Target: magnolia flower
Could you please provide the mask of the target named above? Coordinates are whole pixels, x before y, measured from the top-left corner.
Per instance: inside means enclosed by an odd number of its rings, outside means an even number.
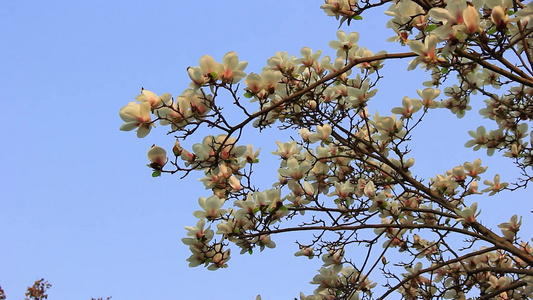
[[[301,151],[301,147],[298,146],[296,141],[292,141],[284,143],[279,142],[281,141],[275,141],[279,148],[271,154],[278,155],[284,159],[287,159],[297,154]],[[287,166],[282,164],[282,167]]]
[[[446,87],[444,91],[445,95],[450,96],[450,98],[442,101],[440,107],[446,108],[450,109],[451,112],[455,114],[460,118],[464,117],[466,111],[471,110],[471,106],[468,105],[470,100],[470,98],[468,94],[464,92],[463,88],[460,87],[455,84],[451,86]]]
[[[424,43],[416,40],[410,41],[409,46],[412,51],[419,55],[419,56],[412,61],[409,65],[408,70],[414,70],[419,63],[428,64],[434,64],[442,60],[437,57],[437,52],[436,48],[437,42],[437,37],[435,34],[431,34],[425,37]]]
[[[417,262],[414,267],[410,266],[403,267],[405,268],[405,269],[408,273],[401,274],[405,277],[414,276],[414,280],[421,284],[423,283],[427,284],[431,281],[429,279],[425,277],[420,275],[420,271],[421,271],[423,266],[421,262]]]
[[[267,60],[267,64],[268,66],[264,68],[264,70],[266,69],[276,71],[280,71],[284,73],[287,72],[289,73],[293,71],[295,67],[296,63],[296,61],[295,63],[296,58],[294,55],[289,57],[288,53],[285,51],[281,52],[276,52],[276,55],[272,57]]]
[[[365,186],[363,190],[364,195],[372,199],[376,196],[376,189],[373,181],[369,181]]]
[[[504,156],[508,157],[512,157],[515,158],[519,157],[522,147],[521,145],[513,144],[512,143],[510,151],[506,151],[504,155]]]
[[[491,21],[496,25],[499,30],[504,29],[506,28],[508,23],[509,23],[509,17],[503,8],[499,5],[496,6],[492,8],[491,17]]]
[[[303,195],[304,193],[304,191],[302,187],[298,181],[291,179],[287,181],[287,185],[290,190],[294,195],[298,197]]]
[[[149,102],[151,106],[152,110],[170,101],[171,97],[171,94],[167,93],[164,94],[158,97],[156,94],[148,90],[142,89],[141,90],[141,94],[134,99],[142,103],[143,102]]]
[[[267,69],[260,74],[250,73],[246,78],[244,83],[248,86],[244,89],[252,95],[260,99],[266,99],[270,95],[274,93],[281,86],[280,81],[283,75],[280,71]]]
[[[150,132],[151,126],[155,126],[151,123],[150,110],[151,106],[148,101],[140,103],[133,102],[129,102],[129,104],[120,109],[119,113],[120,117],[125,123],[121,125],[120,130],[126,131],[130,131],[137,128],[137,137],[142,138],[146,136]]]
[[[210,228],[204,229],[205,225],[205,219],[200,219],[197,223],[196,227],[191,227],[187,226],[184,228],[188,231],[187,234],[188,238],[183,238],[181,239],[184,244],[190,246],[191,250],[201,249],[204,248],[205,244],[209,242],[214,237],[214,232]]]
[[[203,249],[200,249],[190,248],[192,253],[192,255],[188,258],[185,260],[189,262],[188,266],[191,267],[196,267],[202,264],[206,261],[207,258],[202,250]]]
[[[489,187],[481,191],[484,192],[490,192],[489,196],[491,196],[504,189],[510,184],[506,183],[500,183],[500,175],[498,174],[497,173],[494,177],[494,182],[490,181],[491,180],[486,180],[483,182],[484,184],[489,186]]]
[[[196,227],[194,227],[186,226],[185,228],[188,232],[187,231],[187,236],[189,236],[197,238],[197,239],[204,238],[209,241],[210,240],[211,240],[214,235],[213,231],[212,231],[209,226],[207,229],[204,229],[205,225],[205,221],[204,219],[200,219],[197,223]]]
[[[300,250],[295,253],[294,256],[298,257],[299,256],[305,256],[311,259],[314,257],[314,252],[312,247],[300,247]]]
[[[362,46],[358,51],[354,46],[348,53],[348,59],[351,63],[360,58],[372,57],[377,56],[385,55],[387,52],[383,50],[378,52],[374,54],[373,52],[366,48]],[[369,62],[364,62],[356,65],[356,67],[360,68],[362,72],[368,71],[368,74],[371,74],[383,67],[383,60],[374,60]]]
[[[396,114],[391,117],[384,116],[382,117],[376,114],[374,117],[374,123],[376,128],[381,135],[379,139],[383,141],[387,140],[392,137],[396,138],[400,138],[404,136],[406,132],[402,130],[403,126],[403,120],[396,120]]]
[[[469,194],[481,194],[478,191],[478,183],[475,179],[468,187],[467,192]]]
[[[315,194],[315,190],[313,186],[308,181],[304,181],[303,184],[303,189],[306,195],[309,196],[313,196]]]
[[[463,12],[463,25],[458,25],[456,29],[461,30],[468,34],[472,34],[476,33],[480,31],[480,18],[478,10],[473,6],[468,4],[466,8]]]
[[[221,176],[218,174],[213,174],[213,172],[212,172],[208,170],[205,171],[206,177],[199,179],[199,181],[203,182],[206,189],[209,189],[222,186],[225,186],[225,178]]]
[[[402,100],[402,107],[396,107],[391,110],[392,113],[401,115],[403,117],[400,117],[405,119],[405,118],[409,119],[411,118],[413,113],[417,112],[422,106],[422,102],[420,101],[412,101],[409,97],[405,96],[404,96]]]
[[[369,91],[370,85],[370,81],[371,80],[367,79],[362,82],[358,88],[348,87],[348,93],[349,97],[348,102],[352,104],[353,107],[362,107],[366,106],[366,102],[378,92],[378,89],[374,89]]]
[[[327,195],[330,196],[337,196],[341,199],[349,199],[354,192],[355,192],[355,187],[348,181],[342,182],[344,183],[335,182],[335,190],[331,193]]]
[[[253,146],[252,144],[248,144],[246,147],[246,150],[242,156],[242,158],[246,160],[249,163],[257,163],[258,161],[257,157],[259,156],[261,148],[259,148],[254,152]]]
[[[418,96],[419,95],[422,99],[422,103],[424,107],[431,109],[438,107],[439,103],[433,100],[436,98],[440,95],[440,89],[426,88],[423,90],[417,89]]]
[[[327,55],[323,57],[320,62],[316,61],[315,62],[312,67],[315,73],[319,75],[323,75],[326,70],[330,70],[334,67],[333,66],[331,63],[331,58]],[[302,74],[308,78],[310,77],[306,73]],[[307,68],[306,72],[308,72],[309,71]],[[307,73],[309,74],[311,74],[312,73]]]
[[[238,229],[236,225],[235,219],[231,219],[226,222],[227,223],[222,222],[217,224],[217,229],[216,233],[219,234],[229,236],[239,231],[239,227]],[[232,211],[232,215],[235,215],[235,211]]]
[[[195,89],[199,88],[201,86],[205,83],[206,83],[206,79],[204,76],[200,67],[196,66],[197,67],[188,67],[187,70],[189,76],[192,81],[191,86]]]
[[[312,49],[308,47],[303,47],[300,52],[302,56],[302,58],[300,58],[296,59],[296,63],[301,64],[300,68],[299,66],[297,73],[301,73],[305,70],[310,67],[313,67],[318,61],[319,57],[320,57],[322,52],[321,50],[317,50],[317,51],[313,53]]]
[[[190,152],[185,149],[182,148],[181,151],[180,158],[185,161],[186,166],[190,165],[190,163],[194,162],[195,158],[195,154],[190,153]]]
[[[473,150],[476,151],[486,144],[488,140],[485,128],[483,126],[479,126],[476,131],[468,131],[469,135],[475,139],[468,141],[465,145],[466,148],[474,147]]]
[[[468,175],[471,177],[479,180],[481,178],[477,175],[484,173],[487,169],[489,167],[482,167],[481,164],[481,159],[477,158],[474,162],[475,163],[465,162],[463,166]]]
[[[320,140],[322,141],[326,141],[328,139],[332,132],[332,127],[328,124],[324,124],[323,126],[319,125],[316,127],[317,133],[313,134],[309,136],[309,140],[312,144],[313,143]]]
[[[336,19],[339,19],[339,16],[343,16],[343,20],[354,15],[354,13],[351,9],[352,5],[355,5],[356,0],[325,0],[326,4],[323,4],[320,8],[324,10],[327,14],[329,16],[335,16]]]
[[[205,55],[201,57],[199,62],[202,73],[202,74],[206,79],[207,82],[212,81],[216,81],[219,77],[222,72],[223,72],[223,68],[222,64],[218,63],[209,55]]]
[[[213,170],[217,171],[219,175],[220,175],[227,179],[232,176],[233,172],[233,171],[230,166],[225,163],[223,163],[219,165],[218,168],[214,168]]]
[[[499,224],[498,226],[501,230],[502,233],[508,240],[513,241],[517,232],[519,231],[522,221],[522,217],[520,217],[520,221],[518,221],[518,218],[516,214],[511,217],[510,222],[507,222]]]
[[[226,214],[227,210],[221,208],[225,201],[225,199],[222,199],[215,195],[213,195],[207,198],[201,196],[198,200],[199,205],[205,210],[203,211],[196,211],[192,214],[197,218],[202,219],[212,220],[220,217],[225,214]]]
[[[300,128],[298,132],[298,134],[302,137],[303,141],[308,142],[310,142],[310,139],[309,139],[312,134],[311,133],[308,128]]]
[[[214,145],[214,138],[212,135],[208,135],[203,138],[202,143],[195,143],[192,148],[194,152],[195,157],[202,160],[209,161],[213,160],[215,154],[215,150],[213,149]]]
[[[320,275],[316,275],[310,283],[313,284],[318,284],[319,286],[316,291],[321,291],[328,288],[333,287],[336,285],[339,277],[338,273],[338,269],[333,266],[327,268],[323,267],[318,270],[319,274]],[[319,299],[323,299],[325,298],[321,298]]]
[[[303,178],[304,174],[311,169],[311,163],[307,160],[300,162],[294,157],[290,157],[287,161],[287,169],[281,169],[283,168],[278,169],[278,173],[282,176],[287,177],[289,177],[296,180]]]
[[[271,200],[267,198],[267,191],[262,191],[264,192],[255,192],[252,194],[252,198],[254,201],[257,207],[261,209],[271,204]]]
[[[338,249],[332,249],[328,250],[328,253],[323,255],[322,258],[323,263],[324,261],[324,266],[335,265],[341,265],[344,257],[344,251],[343,247]]]
[[[345,58],[341,58],[339,57],[334,60],[333,64],[328,64],[328,68],[331,72],[332,73],[339,71],[346,66],[345,62]],[[326,102],[331,102],[331,97],[335,96],[333,95],[336,89],[334,86],[328,86],[322,95],[324,99],[327,99]],[[340,81],[344,82],[348,79],[348,75],[352,74],[352,70],[351,69],[343,73],[337,77]],[[324,101],[319,101],[322,102]]]
[[[483,81],[477,74],[473,72],[468,72],[470,73],[467,73],[462,82],[463,87],[472,89],[472,94],[476,94],[477,93],[476,88],[479,87],[483,86]]]
[[[252,196],[249,192],[245,200],[236,200],[234,203],[234,205],[240,208],[245,209],[243,210],[247,212],[245,213],[253,214],[256,207],[256,203],[253,201]]]
[[[465,0],[448,0],[446,8],[435,7],[431,9],[428,14],[433,20],[435,22],[442,22],[443,24],[437,27],[433,32],[438,37],[443,40],[457,40],[457,29],[455,25],[463,23],[463,12],[466,8],[467,5]]]
[[[243,70],[247,67],[247,61],[243,61],[239,62],[236,52],[232,51],[224,55],[222,65],[222,71],[220,75],[220,79],[224,82],[232,84],[236,83],[246,76],[246,74]]]
[[[356,32],[352,32],[348,35],[342,30],[338,30],[336,34],[338,41],[331,41],[329,42],[329,46],[335,50],[337,50],[337,57],[341,57],[348,51],[353,47],[357,47],[357,42],[359,38],[359,34]]]
[[[455,181],[460,182],[464,182],[466,178],[466,172],[465,174],[464,169],[462,166],[458,166],[453,168],[451,174]]]
[[[476,222],[476,218],[480,213],[482,211],[480,211],[476,213],[477,209],[477,202],[474,202],[471,207],[466,207],[463,209],[456,209],[456,213],[461,217],[457,218],[456,221],[467,222],[469,223]]]
[[[405,0],[403,1],[397,2],[391,5],[385,13],[386,14],[395,18],[389,20],[386,25],[388,28],[392,28],[400,37],[392,38],[392,40],[399,40],[404,43],[408,42],[407,37],[409,33],[405,30],[411,26],[406,26],[408,23],[414,27],[418,29],[423,30],[425,27],[427,21],[427,17],[422,7],[413,1],[409,0]]]
[[[483,68],[481,73],[477,73],[477,77],[479,78],[483,85],[488,85],[490,84],[493,88],[498,89],[501,87],[501,83],[499,80],[500,75],[497,73],[488,69]],[[494,98],[496,95],[493,94]],[[487,102],[486,99],[485,102]],[[490,98],[489,101],[491,100]]]
[[[260,246],[260,251],[263,251],[265,247],[271,248],[271,249],[275,248],[276,244],[271,240],[270,235],[261,235],[257,244]]]
[[[149,150],[147,154],[148,157],[151,163],[148,165],[153,168],[157,170],[161,170],[168,160],[167,157],[165,149],[162,148],[158,146],[153,145]]]
[[[451,0],[447,2],[446,8],[442,8],[436,7],[432,8],[429,12],[430,17],[435,21],[439,22],[443,22],[445,25],[449,24],[453,25],[462,23],[463,19],[463,12],[466,8],[467,4],[465,0]]]
[[[467,7],[474,7],[466,4],[468,3],[464,0],[448,0],[446,8],[435,7],[430,10],[428,15],[432,18],[435,23],[440,22],[443,23],[432,32],[444,40],[452,40],[457,39],[457,30],[459,30],[468,33],[472,33],[479,29],[479,14],[476,21],[476,15],[471,11]]]
[[[171,100],[170,103],[166,103],[166,106],[158,108],[154,113],[160,118],[159,121],[161,125],[165,126],[170,124],[173,130],[177,130],[182,128],[187,125],[188,120],[191,118],[192,114],[190,103],[183,95],[179,95],[176,101]]]
[[[262,90],[262,79],[260,75],[255,73],[250,73],[245,80],[245,83],[247,86],[246,90],[253,95],[259,94]]]
[[[432,187],[443,193],[447,194],[454,195],[458,186],[458,184],[456,181],[452,180],[452,175],[448,175],[442,176],[437,174],[435,178],[431,178],[432,183]]]
[[[228,181],[229,184],[233,190],[238,191],[242,189],[241,183],[240,182],[235,176],[231,176]]]
[[[214,140],[214,144],[219,152],[221,158],[226,160],[232,158],[237,158],[242,156],[247,150],[247,146],[242,145],[238,146],[235,145],[236,141],[236,137],[228,137],[224,134],[219,134]]]
[[[186,89],[177,99],[178,103],[187,102],[190,104],[191,113],[185,113],[183,117],[188,117],[192,115],[199,119],[201,119],[211,110],[212,96],[210,95],[205,96],[201,91],[193,89]]]

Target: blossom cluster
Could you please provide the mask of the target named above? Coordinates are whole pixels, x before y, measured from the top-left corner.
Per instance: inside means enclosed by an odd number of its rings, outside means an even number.
[[[227,266],[231,243],[243,253],[277,247],[273,237],[278,233],[294,231],[312,231],[314,235],[299,240],[296,256],[322,259],[323,265],[310,283],[318,286],[312,295],[300,294],[300,300],[373,298],[377,292],[376,276],[385,276],[388,280],[381,298],[398,291],[405,299],[422,298],[462,299],[477,289],[483,297],[526,298],[533,294],[533,251],[529,243],[518,236],[523,219],[515,214],[494,231],[481,223],[481,201],[471,201],[473,195],[493,195],[526,186],[532,180],[533,140],[529,125],[533,118],[533,65],[531,29],[533,5],[505,0],[476,0],[424,1],[401,0],[392,2],[386,13],[390,18],[386,25],[395,32],[391,39],[410,49],[404,53],[374,52],[358,44],[360,34],[338,30],[329,45],[335,55],[323,55],[323,51],[302,47],[298,56],[278,51],[258,73],[245,73],[247,62],[239,60],[235,52],[227,52],[220,63],[208,55],[201,57],[199,65],[187,69],[191,84],[175,99],[169,94],[158,95],[146,89],[118,113],[125,123],[119,129],[128,131],[136,129],[138,137],[145,137],[158,122],[176,136],[170,158],[162,147],[154,145],[148,152],[149,165],[155,177],[167,173],[200,171],[209,196],[197,199],[200,209],[192,213],[198,220],[196,227],[186,227],[187,237],[182,240],[193,253],[187,260],[191,267],[205,265],[212,271]],[[483,125],[467,133],[473,138],[465,143],[466,148],[486,149],[488,156],[500,152],[517,166],[523,176],[514,182],[502,182],[501,175],[485,178],[487,168],[479,159],[456,166],[425,180],[416,174],[415,158],[410,157],[410,141],[414,131],[436,109],[447,109],[461,119],[471,110],[470,102],[478,98],[484,99],[485,107],[478,113],[496,127],[488,131]],[[412,59],[406,66],[407,71],[422,67],[431,77],[415,95],[401,95],[388,114],[369,112],[369,102],[379,95],[376,87],[383,76],[380,71],[388,59]],[[279,160],[278,175],[270,188],[255,187],[253,172],[259,165],[260,149],[239,144],[246,126],[255,127],[260,133],[274,126],[281,130],[294,130],[291,141],[275,141],[278,148],[271,153]],[[359,20],[366,10],[389,2],[360,2],[349,0],[326,0],[321,9],[342,23]],[[219,132],[187,147],[182,145],[188,137],[195,137],[202,127]],[[225,113],[220,105],[222,97],[230,97],[234,104],[231,114]],[[461,251],[455,250],[453,239],[466,241]],[[364,251],[366,255],[346,256],[349,251]],[[479,181],[487,187],[479,189]]]

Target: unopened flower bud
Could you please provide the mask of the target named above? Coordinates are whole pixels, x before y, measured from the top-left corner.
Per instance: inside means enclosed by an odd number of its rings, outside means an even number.
[[[240,182],[235,176],[231,176],[229,179],[229,183],[232,189],[237,191],[242,189],[241,183]]]
[[[147,154],[148,157],[151,163],[148,165],[152,168],[156,170],[161,170],[166,163],[167,161],[166,151],[162,148],[158,146],[153,145],[149,150]]]
[[[172,150],[175,156],[180,156],[182,152],[183,149],[181,147],[178,139],[176,139],[175,145],[174,145]]]

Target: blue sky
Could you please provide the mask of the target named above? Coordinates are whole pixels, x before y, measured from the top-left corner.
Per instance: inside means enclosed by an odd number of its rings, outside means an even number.
[[[141,86],[157,93],[180,94],[190,83],[185,68],[197,65],[201,55],[209,54],[219,61],[227,51],[236,50],[241,60],[249,61],[247,72],[259,72],[269,57],[282,50],[298,55],[302,46],[325,50],[325,54],[334,55],[327,45],[334,37],[339,23],[319,10],[322,1],[291,0],[275,1],[89,1],[19,1],[4,2],[0,8],[0,38],[2,46],[0,81],[4,126],[0,133],[0,191],[0,282],[9,299],[23,299],[26,286],[43,277],[51,283],[50,299],[85,299],[110,296],[116,299],[253,299],[259,293],[266,299],[293,299],[301,290],[309,295],[314,288],[308,284],[321,262],[294,258],[296,234],[274,238],[279,247],[252,256],[233,253],[229,268],[214,272],[187,266],[188,248],[179,240],[186,235],[183,227],[197,224],[192,212],[198,209],[197,197],[209,195],[195,175],[181,180],[176,175],[151,178],[145,152],[154,143],[170,149],[174,138],[165,136],[166,128],[159,127],[144,139],[137,139],[133,132],[121,132],[118,111],[138,94]],[[461,146],[469,139],[467,131],[478,126],[479,118],[458,120],[447,111],[435,115],[415,139],[413,152],[421,175],[429,177],[482,155]],[[423,72],[405,73],[408,61],[390,63],[375,108],[387,113],[393,106],[399,106],[404,95],[416,96],[415,89],[422,88],[419,78],[425,78]],[[385,29],[386,17],[380,12],[344,30],[361,32],[360,44],[374,51],[399,49],[397,45],[383,42],[394,33]],[[507,221],[513,213],[531,210],[530,194],[517,193],[512,198],[507,195],[477,200],[488,218],[493,214],[506,216],[501,222]],[[262,137],[251,136],[244,140],[263,148],[262,157],[277,149],[274,142],[280,135],[273,130]],[[276,165],[256,171],[267,183],[275,181]],[[524,221],[524,228],[531,224],[530,215]]]

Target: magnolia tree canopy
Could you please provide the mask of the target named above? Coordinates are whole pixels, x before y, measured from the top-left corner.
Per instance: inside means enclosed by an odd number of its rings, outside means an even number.
[[[199,174],[208,192],[198,199],[199,210],[192,212],[199,222],[188,228],[183,242],[190,247],[189,267],[204,265],[211,270],[227,267],[231,249],[245,253],[274,247],[277,233],[300,232],[294,255],[322,259],[323,265],[310,282],[317,286],[313,295],[300,294],[300,299],[380,299],[386,297],[464,299],[471,296],[486,299],[531,299],[533,295],[533,248],[529,237],[518,237],[523,217],[515,215],[492,228],[483,225],[479,205],[471,197],[480,194],[486,197],[502,192],[526,188],[533,177],[533,141],[528,126],[533,119],[533,5],[515,0],[414,0],[382,1],[328,0],[321,7],[328,16],[335,17],[342,26],[361,21],[366,11],[385,5],[392,37],[388,41],[402,44],[405,51],[396,53],[373,52],[358,44],[359,33],[340,30],[329,44],[337,53],[331,57],[303,46],[299,55],[279,52],[269,59],[264,69],[246,73],[247,62],[239,60],[236,52],[228,52],[219,63],[209,55],[201,56],[199,66],[187,68],[192,83],[177,97],[142,89],[140,95],[120,110],[121,130],[135,130],[139,138],[145,138],[157,124],[169,127],[169,135],[176,138],[172,150],[154,146],[147,151],[154,178],[163,175],[194,176]],[[484,176],[487,168],[480,159],[450,166],[447,172],[424,179],[411,169],[417,160],[410,156],[410,143],[414,128],[424,128],[425,120],[436,110],[449,110],[459,118],[470,115],[470,101],[485,101],[479,113],[491,122],[491,127],[471,128],[466,147],[503,157],[519,176],[501,181],[500,176]],[[370,101],[379,97],[377,86],[382,78],[380,71],[389,60],[405,61],[405,73],[421,67],[428,77],[423,89],[416,89],[418,82],[412,82],[418,98],[398,96],[387,115],[372,114],[367,108]],[[249,126],[261,135],[269,127],[295,132],[291,141],[275,141],[279,149],[270,154],[245,141]],[[258,189],[254,171],[269,167],[261,164],[261,155],[279,156],[278,177],[271,180],[272,188]],[[187,138],[199,135],[203,127],[217,133],[203,137],[203,141],[186,148]]]

